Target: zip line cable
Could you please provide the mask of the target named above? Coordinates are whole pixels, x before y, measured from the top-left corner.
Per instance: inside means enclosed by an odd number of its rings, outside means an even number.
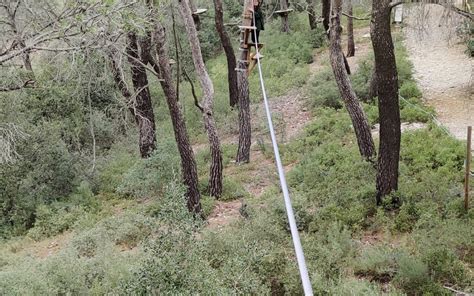
[[[281,187],[283,195],[293,242],[304,292],[306,296],[312,296],[313,294],[312,288],[307,269],[303,251],[292,207],[284,171],[281,160],[277,141],[273,126],[272,119],[265,88],[260,60],[260,56],[258,46],[259,39],[258,41],[256,29],[254,30],[256,57],[259,73],[260,82],[269,129],[279,176]],[[254,27],[255,25],[255,15],[252,11]]]

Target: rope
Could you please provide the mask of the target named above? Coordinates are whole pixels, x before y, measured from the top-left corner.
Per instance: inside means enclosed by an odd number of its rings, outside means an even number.
[[[284,171],[281,160],[278,146],[273,126],[272,119],[265,88],[260,60],[257,35],[256,30],[253,30],[256,44],[256,56],[259,73],[260,82],[268,124],[270,132],[274,153],[278,171],[281,187],[283,194],[289,223],[293,242],[296,255],[304,292],[306,296],[312,296],[313,294],[312,288],[307,269],[303,251],[292,207]],[[255,25],[255,15],[253,12],[253,21]]]

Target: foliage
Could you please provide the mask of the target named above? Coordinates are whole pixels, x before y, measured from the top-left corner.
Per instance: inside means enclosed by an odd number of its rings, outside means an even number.
[[[117,192],[125,195],[144,198],[147,197],[155,196],[160,193],[166,184],[180,176],[180,168],[179,159],[177,153],[176,143],[169,139],[167,140],[158,142],[156,149],[150,157],[146,159],[138,159],[133,166],[132,165],[123,176],[121,184],[116,188]]]

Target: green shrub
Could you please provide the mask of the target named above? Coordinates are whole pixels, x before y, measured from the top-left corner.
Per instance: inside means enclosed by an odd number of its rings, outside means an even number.
[[[118,193],[141,198],[156,196],[163,191],[164,186],[181,175],[179,158],[176,149],[176,143],[170,139],[159,141],[156,149],[150,157],[146,159],[138,159],[135,163],[124,175],[121,183],[116,189]]]
[[[471,275],[470,279],[468,275],[469,272],[463,264],[453,252],[443,247],[436,247],[428,249],[430,250],[423,255],[423,261],[427,264],[431,277],[436,281],[443,283],[449,283],[450,285],[469,286],[474,278]]]
[[[222,194],[219,198],[219,200],[224,201],[228,201],[245,198],[249,197],[250,195],[244,187],[240,183],[229,177],[223,177],[223,190]],[[199,186],[202,193],[206,195],[210,195],[209,186],[209,178],[201,178]]]
[[[415,81],[406,81],[401,84],[399,91],[399,93],[403,98],[408,99],[415,98],[419,99],[423,96]]]
[[[325,69],[327,70],[322,71],[315,75],[314,79],[311,85],[310,92],[311,96],[310,103],[313,108],[318,107],[327,107],[331,108],[338,109],[342,108],[343,106],[340,96],[339,90],[334,79],[334,75],[330,69]]]
[[[29,230],[28,236],[36,240],[56,235],[70,229],[79,218],[84,214],[85,210],[82,206],[67,206],[63,204],[53,204],[49,206],[43,205],[38,206],[35,213],[36,218],[34,227]]]
[[[395,219],[395,223],[394,225],[395,229],[401,232],[406,232],[411,231],[411,230],[414,226],[420,215],[419,211],[414,203],[408,202],[406,203],[405,203],[401,206],[400,210]]]
[[[430,279],[428,272],[428,268],[422,261],[415,257],[410,256],[405,254],[401,254],[397,261],[397,263],[399,266],[397,274],[394,280],[397,285],[401,288],[409,295],[419,295],[424,293],[430,290],[441,290],[435,286]]]
[[[208,217],[212,212],[216,203],[216,201],[213,197],[205,196],[201,196],[201,204],[204,218]]]
[[[396,260],[396,256],[392,250],[387,247],[383,246],[379,246],[375,247],[371,247],[366,249],[363,249],[359,257],[355,260],[354,267],[354,271],[356,275],[367,278],[372,281],[383,283],[390,282],[396,273],[397,267]]]

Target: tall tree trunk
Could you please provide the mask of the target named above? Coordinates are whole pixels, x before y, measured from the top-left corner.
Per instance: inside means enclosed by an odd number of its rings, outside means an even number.
[[[353,25],[353,18],[348,16],[347,21],[347,35],[348,39],[347,48],[347,57],[353,57],[355,54],[354,30]],[[348,15],[352,16],[353,14],[353,7],[352,2],[351,0],[347,0],[347,7]]]
[[[173,83],[172,73],[170,65],[170,60],[167,49],[165,29],[157,22],[154,34],[154,39],[156,43],[156,48],[159,67],[153,59],[151,62],[154,68],[160,75],[161,80],[160,82],[166,98],[173,126],[174,133],[181,159],[181,164],[184,183],[187,188],[187,204],[189,211],[196,213],[201,213],[200,195],[198,187],[198,177],[196,163],[188,135],[184,118],[181,112],[180,105],[177,99],[177,93]]]
[[[377,75],[375,67],[375,64],[372,73],[372,75],[369,82],[369,91],[368,98],[369,100],[373,100],[373,98],[377,97]]]
[[[205,129],[206,129],[210,145],[211,161],[210,175],[209,179],[210,193],[212,196],[219,197],[222,193],[222,173],[223,169],[221,148],[216,126],[213,116],[213,107],[214,91],[212,82],[207,71],[202,57],[200,43],[198,38],[197,31],[191,16],[191,11],[187,2],[187,0],[178,0],[180,14],[183,19],[189,42],[191,48],[193,61],[200,81],[204,96],[202,103],[202,111]]]
[[[307,10],[309,22],[310,29],[313,30],[317,28],[317,21],[315,11],[315,5],[314,0],[307,0]]]
[[[287,0],[280,0],[280,10],[285,11],[280,14],[282,22],[281,29],[281,31],[285,33],[289,33],[289,26],[288,17],[289,13],[285,10],[288,10],[288,4]]]
[[[397,70],[393,43],[391,35],[390,19],[391,13],[390,0],[374,0],[372,8],[371,35],[375,58],[375,67],[377,75],[377,89],[379,104],[380,132],[380,140],[376,186],[377,193],[376,198],[377,204],[381,203],[383,197],[393,191],[398,189],[398,176],[401,132],[400,125],[400,118]]]
[[[189,5],[191,12],[194,23],[197,31],[199,31],[201,27],[201,21],[199,15],[195,13],[197,11],[197,7],[195,5],[194,0],[189,0]]]
[[[237,72],[239,96],[239,134],[238,149],[236,159],[236,163],[248,163],[250,160],[251,136],[250,100],[249,91],[248,75],[247,73],[248,65],[246,62],[249,49],[247,43],[245,30],[242,30],[240,45],[240,49],[241,53],[240,58],[237,62]],[[243,14],[242,26],[250,26],[252,22],[252,18],[253,0],[245,0]]]
[[[139,128],[139,143],[140,153],[143,159],[149,157],[155,148],[156,140],[154,115],[149,88],[146,70],[143,64],[147,64],[148,60],[142,60],[138,48],[137,37],[135,33],[130,32],[128,35],[128,42],[127,51],[129,63],[131,64],[132,81],[135,92],[135,101],[133,105],[135,117]],[[144,43],[141,47],[142,48],[150,45]]]
[[[344,68],[344,62],[341,44],[341,37],[342,29],[341,24],[342,0],[332,0],[332,11],[330,35],[330,58],[331,64],[339,90],[347,110],[351,118],[357,139],[360,153],[366,160],[372,160],[376,153],[375,148],[367,118],[361,105],[352,87],[349,77]]]
[[[329,37],[329,25],[331,9],[331,0],[322,0],[322,4],[321,8],[322,8],[321,14],[323,25],[324,28],[327,36]]]
[[[326,34],[329,40],[329,29],[330,31],[329,25],[330,21],[331,5],[331,0],[322,0],[322,10],[323,26],[325,30]],[[345,56],[343,54],[343,59],[345,67],[347,74],[351,74],[350,66],[349,65]]]
[[[237,65],[236,63],[236,59],[232,45],[231,41],[224,27],[223,14],[222,0],[214,0],[215,14],[215,20],[216,28],[218,33],[227,59],[228,73],[229,96],[230,102],[230,106],[235,106],[238,102],[238,86],[237,73],[235,70]]]

